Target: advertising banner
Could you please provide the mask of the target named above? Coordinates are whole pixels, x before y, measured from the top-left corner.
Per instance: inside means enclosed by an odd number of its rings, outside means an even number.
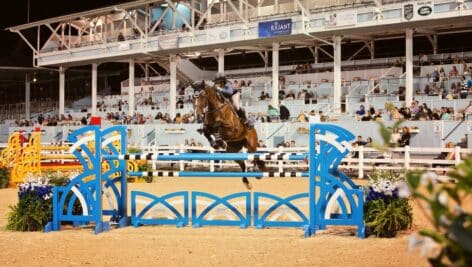
[[[169,49],[173,49],[177,47],[178,34],[172,34],[170,35],[163,35],[159,37],[158,42],[159,49],[164,50]]]
[[[259,22],[258,27],[258,34],[259,38],[271,37],[275,36],[286,35],[290,35],[292,32],[292,20],[290,19],[282,19],[284,20],[279,20],[263,22]]]
[[[434,13],[434,4],[430,1],[424,1],[422,2],[412,3],[408,3],[403,5],[403,19],[407,21],[420,20],[424,19],[428,19],[430,15]]]
[[[207,42],[210,43],[215,43],[226,42],[230,41],[230,28],[228,27],[217,27],[215,28],[210,28],[206,30],[207,36]]]
[[[326,27],[335,27],[348,26],[352,26],[357,24],[357,12],[355,11],[342,11],[338,12],[334,12],[325,16],[325,23]]]

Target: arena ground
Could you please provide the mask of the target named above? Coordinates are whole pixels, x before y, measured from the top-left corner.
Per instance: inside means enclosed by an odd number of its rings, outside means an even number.
[[[81,266],[85,265],[102,266],[326,266],[428,266],[427,262],[417,250],[411,253],[407,251],[409,234],[415,230],[427,227],[427,221],[419,209],[419,204],[414,203],[414,225],[411,231],[401,233],[397,238],[385,239],[370,237],[363,240],[355,237],[355,229],[329,229],[311,238],[303,238],[302,229],[269,229],[259,230],[251,228],[245,230],[229,227],[206,227],[195,229],[191,227],[179,228],[168,226],[115,229],[109,232],[98,235],[94,235],[91,229],[72,229],[47,234],[39,232],[35,233],[26,233],[8,232],[4,230],[10,206],[17,201],[17,189],[2,189],[0,193],[0,266]],[[224,194],[245,190],[239,179],[198,179],[162,178],[150,184],[129,184],[129,190],[140,190],[156,194],[184,190],[198,190]],[[296,178],[266,179],[252,182],[255,190],[283,195],[306,191],[306,180]]]

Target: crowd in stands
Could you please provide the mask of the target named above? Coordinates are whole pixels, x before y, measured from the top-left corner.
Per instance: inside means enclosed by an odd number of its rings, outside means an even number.
[[[414,120],[418,121],[431,120],[463,120],[468,114],[472,114],[472,100],[465,109],[456,111],[451,107],[442,107],[439,109],[434,108],[430,109],[426,103],[420,104],[418,100],[414,100],[409,108],[405,104],[400,108],[394,106],[390,103],[386,103],[385,107],[389,120],[399,121],[400,120]],[[372,105],[367,109],[362,104],[355,114],[358,121],[381,121],[385,118],[382,115],[382,110],[376,110]]]

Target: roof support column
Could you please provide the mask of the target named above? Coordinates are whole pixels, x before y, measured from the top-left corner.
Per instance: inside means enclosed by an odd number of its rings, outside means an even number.
[[[128,112],[130,116],[133,116],[135,109],[135,63],[134,59],[130,59],[129,62],[129,81],[128,98],[129,96],[128,103]]]
[[[97,63],[93,63],[92,66],[92,77],[91,88],[92,86],[91,104],[92,116],[96,116],[97,104],[97,73],[98,65]]]
[[[317,45],[315,45],[314,48],[314,63],[317,64],[318,64],[319,58],[319,54],[318,50],[319,46]]]
[[[279,47],[280,47],[279,43],[274,42],[272,48],[273,46],[272,55],[272,105],[276,108],[279,104]]]
[[[225,60],[224,56],[225,54],[225,50],[223,49],[219,49],[218,52],[218,73],[220,74],[224,74],[225,66]]]
[[[333,39],[333,61],[334,59],[333,68],[333,109],[335,113],[340,113],[341,111],[341,55],[341,45],[342,37],[340,36],[334,36]]]
[[[149,78],[149,64],[147,63],[146,62],[144,70],[145,74],[145,76],[146,82]]]
[[[405,102],[407,106],[410,106],[412,102],[413,98],[413,29],[409,28],[410,29],[406,29],[405,44],[405,62],[406,70],[405,68],[406,73],[405,78],[406,76],[405,83]]]
[[[64,115],[65,113],[65,68],[62,66],[60,66],[59,69],[59,116]]]
[[[174,120],[176,115],[176,105],[177,85],[177,80],[176,76],[177,70],[177,56],[175,55],[170,55],[170,60],[169,58],[170,66],[170,70],[169,68],[170,74],[170,85],[169,106],[169,113],[171,120]]]
[[[30,75],[28,72],[25,76],[25,119],[28,120],[31,118],[31,111],[30,107],[31,105],[30,101],[31,91],[31,84]]]

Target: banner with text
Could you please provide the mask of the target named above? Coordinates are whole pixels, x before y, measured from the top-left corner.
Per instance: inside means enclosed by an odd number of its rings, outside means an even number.
[[[403,5],[403,19],[407,21],[429,19],[430,15],[434,13],[434,4],[430,1],[424,1],[422,2],[412,3],[408,3]]]
[[[263,22],[259,22],[258,27],[258,34],[259,38],[270,37],[284,35],[290,35],[292,32],[292,19],[282,19],[284,20],[279,20]]]
[[[325,17],[325,23],[326,27],[335,27],[348,26],[352,26],[357,24],[357,12],[355,11],[339,11],[341,12],[336,12],[329,14],[328,13]]]
[[[229,42],[230,40],[230,28],[228,27],[217,27],[213,28],[209,28],[205,30],[207,35],[206,39],[207,43],[214,43]]]

